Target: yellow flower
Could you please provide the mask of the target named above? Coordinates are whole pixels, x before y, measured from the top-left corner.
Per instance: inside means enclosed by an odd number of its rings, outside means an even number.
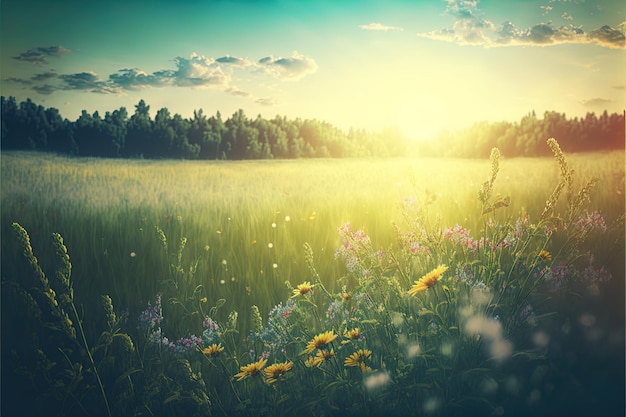
[[[372,352],[367,349],[359,349],[351,355],[345,359],[344,364],[345,367],[359,367],[363,372],[372,370],[367,364],[366,361],[371,360]]]
[[[225,349],[219,344],[213,344],[207,347],[202,350],[202,353],[208,356],[213,357],[217,355]]]
[[[288,361],[290,362],[276,363],[269,366],[264,370],[266,382],[270,384],[276,382],[278,378],[290,370],[293,365],[293,361]]]
[[[300,295],[304,295],[310,292],[313,287],[310,282],[306,281],[301,284],[297,285],[297,288],[293,290],[293,296],[291,297],[295,297]]]
[[[199,300],[199,301],[203,303],[209,302],[208,301],[207,297],[204,297]]]
[[[347,293],[349,292],[343,291],[342,294],[342,299],[345,301],[347,301],[351,299],[352,298],[351,294]]]
[[[344,335],[349,340],[345,340],[340,343],[344,344],[348,344],[351,340],[357,340],[359,339],[361,335],[360,333],[360,329],[357,327],[347,331]]]
[[[310,365],[308,366],[312,366],[319,367],[325,361],[329,360],[333,357],[335,356],[334,349],[332,349],[329,351],[325,349],[322,349],[317,352],[315,357],[311,358]]]
[[[437,268],[431,271],[415,282],[415,283],[408,292],[411,296],[416,296],[418,292],[424,291],[433,286],[438,282],[442,275],[449,268],[445,265],[439,265]]]
[[[549,252],[545,250],[541,250],[539,254],[537,255],[541,258],[545,260],[550,261],[552,260],[552,256]]]
[[[334,340],[338,336],[332,331],[328,331],[317,335],[308,343],[304,352],[307,353],[312,353],[316,349],[321,349]]]
[[[253,376],[259,374],[267,362],[267,359],[259,359],[259,361],[240,367],[241,370],[242,371],[233,376],[239,381],[243,380],[249,376]]]

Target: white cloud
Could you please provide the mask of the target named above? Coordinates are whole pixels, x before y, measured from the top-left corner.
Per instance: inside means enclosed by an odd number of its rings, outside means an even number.
[[[545,23],[539,23],[525,29],[518,28],[510,21],[506,21],[499,26],[494,25],[491,21],[481,16],[477,1],[447,0],[446,14],[450,15],[454,20],[452,27],[442,28],[425,33],[419,33],[418,36],[434,40],[453,42],[463,45],[477,45],[486,47],[509,46],[543,46],[563,44],[595,44],[606,47],[621,49],[626,48],[624,29],[626,23],[621,23],[616,28],[606,25],[587,33],[581,27],[570,24],[566,26],[554,26],[551,22]],[[562,18],[566,20],[572,20],[571,14],[563,13]],[[547,12],[552,10],[550,5],[541,8]]]
[[[270,56],[260,59],[258,63],[267,73],[278,79],[289,80],[298,80],[308,75],[316,72],[318,68],[317,63],[312,59],[294,51],[290,58],[275,58]]]
[[[192,53],[191,58],[177,57],[174,60],[178,68],[174,75],[175,77],[174,83],[178,86],[190,86],[194,87],[209,86],[226,87],[230,81],[230,77],[223,71],[221,66],[217,63],[215,59]]]
[[[394,30],[399,31],[403,31],[404,29],[400,27],[383,25],[383,24],[374,22],[374,23],[365,24],[359,26],[360,28],[365,30],[380,31],[390,31]]]

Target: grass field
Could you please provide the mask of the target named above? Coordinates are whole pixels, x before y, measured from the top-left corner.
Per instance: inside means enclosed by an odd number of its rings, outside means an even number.
[[[477,237],[490,221],[512,225],[526,213],[532,222],[538,221],[559,178],[559,166],[552,158],[500,160],[498,176],[493,184],[492,200],[510,195],[510,205],[483,216],[484,205],[477,194],[493,169],[488,160],[424,159],[358,160],[313,160],[212,162],[76,159],[33,153],[3,153],[1,157],[2,213],[2,280],[19,280],[24,268],[18,262],[22,250],[15,244],[11,224],[16,221],[29,232],[34,252],[45,271],[53,271],[55,254],[49,238],[54,231],[62,235],[72,263],[72,279],[76,300],[88,336],[96,340],[102,319],[98,301],[103,293],[110,295],[117,311],[127,309],[132,322],[159,291],[172,284],[189,297],[201,301],[200,310],[206,312],[222,298],[226,303],[213,318],[227,322],[231,310],[240,312],[236,344],[244,342],[255,323],[247,317],[251,306],[256,305],[264,319],[276,305],[293,295],[285,280],[293,286],[307,281],[316,282],[316,274],[309,268],[305,243],[312,251],[321,289],[338,294],[347,283],[358,281],[342,259],[335,251],[347,242],[338,229],[349,221],[352,231],[363,230],[373,247],[388,252],[399,251],[399,231],[415,228],[405,209],[414,201],[425,202],[419,213],[431,229],[441,230],[460,225]],[[624,215],[624,153],[612,153],[566,156],[574,175],[573,189],[581,188],[591,176],[599,179],[586,212],[599,212],[609,227]],[[610,237],[589,235],[581,252],[593,248],[596,265],[606,265],[614,278],[599,290],[605,310],[596,316],[612,317],[617,326],[623,324],[624,252],[623,222]],[[448,251],[449,259],[460,259],[460,252]],[[168,239],[165,251],[159,230]],[[186,238],[184,251],[178,252],[182,238]],[[566,208],[562,198],[557,205]]]

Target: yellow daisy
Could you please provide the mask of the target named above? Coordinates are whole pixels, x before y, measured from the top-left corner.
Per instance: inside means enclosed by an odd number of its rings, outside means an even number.
[[[335,354],[334,349],[328,350],[324,349],[320,349],[316,354],[317,355],[310,360],[311,366],[319,367],[325,361],[327,361],[336,355]]]
[[[241,370],[242,371],[233,376],[239,381],[243,380],[249,376],[253,376],[259,374],[267,362],[267,359],[259,359],[259,361],[240,367]]]
[[[280,377],[291,369],[293,365],[292,360],[287,362],[279,363],[275,363],[271,365],[264,369],[265,376],[266,382],[270,384],[276,382],[278,379]]]
[[[306,281],[301,284],[297,285],[297,288],[293,290],[293,296],[291,297],[296,297],[300,295],[305,295],[309,293],[312,290],[313,286],[310,282]]]
[[[345,367],[359,367],[363,372],[372,370],[370,369],[372,368],[368,366],[366,362],[367,361],[371,360],[372,352],[367,349],[359,349],[351,355],[345,359],[344,364]]]
[[[224,350],[224,349],[221,344],[213,344],[203,349],[202,352],[204,354],[211,357],[217,356],[218,354]]]
[[[348,340],[345,340],[340,343],[345,344],[346,344],[350,342],[350,341],[357,340],[361,337],[360,330],[358,327],[352,329],[347,331],[344,335]]]
[[[546,250],[541,250],[539,254],[537,255],[541,258],[545,260],[550,261],[552,260],[552,255]]]
[[[439,265],[437,268],[431,271],[415,282],[415,283],[408,292],[411,296],[416,296],[418,292],[424,291],[433,286],[438,282],[442,275],[449,268],[445,265]]]
[[[321,333],[315,336],[307,345],[304,352],[307,353],[312,353],[316,349],[321,349],[334,340],[338,336],[332,331],[326,331],[328,332]]]

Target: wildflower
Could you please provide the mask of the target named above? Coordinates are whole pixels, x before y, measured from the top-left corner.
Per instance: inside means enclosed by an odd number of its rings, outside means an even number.
[[[345,301],[349,301],[352,297],[352,295],[345,291],[342,291],[342,299]]]
[[[293,290],[293,297],[295,297],[299,295],[304,295],[310,292],[313,286],[312,286],[310,282],[306,281],[301,284],[297,285],[297,288]]]
[[[345,344],[346,344],[354,340],[359,340],[362,336],[360,333],[360,329],[357,327],[354,328],[350,330],[349,330],[345,333],[345,337],[349,340],[345,340],[340,343]]]
[[[199,301],[203,303],[209,302],[208,301],[207,297],[202,297]]]
[[[215,343],[207,347],[202,350],[202,353],[210,357],[214,357],[224,350],[224,346],[223,348],[220,342],[220,344],[215,344]]]
[[[254,376],[260,373],[263,368],[267,362],[267,359],[262,358],[256,362],[240,367],[241,372],[234,375],[238,381],[240,381],[250,376]]]
[[[545,260],[550,261],[552,260],[552,256],[549,252],[545,250],[541,250],[539,254],[537,255],[541,258]]]
[[[289,362],[277,363],[273,364],[269,366],[264,370],[266,382],[270,384],[276,382],[278,379],[280,377],[291,369],[293,365],[293,361],[287,361]]]
[[[371,367],[368,366],[366,362],[367,361],[371,360],[372,352],[367,349],[360,349],[355,352],[345,359],[344,364],[345,367],[358,367],[364,372],[371,371]]]
[[[334,349],[328,350],[324,349],[320,349],[316,354],[316,356],[311,358],[307,362],[307,366],[313,367],[313,366],[317,367],[321,366],[323,362],[330,360],[331,358],[335,356],[335,354]]]
[[[428,273],[418,280],[415,283],[408,292],[411,296],[416,296],[416,294],[429,288],[435,285],[441,277],[444,272],[449,268],[445,265],[439,265],[437,268]]]
[[[334,340],[338,336],[332,331],[326,331],[328,332],[321,333],[315,336],[306,346],[305,353],[312,353],[316,349],[321,349]]]

